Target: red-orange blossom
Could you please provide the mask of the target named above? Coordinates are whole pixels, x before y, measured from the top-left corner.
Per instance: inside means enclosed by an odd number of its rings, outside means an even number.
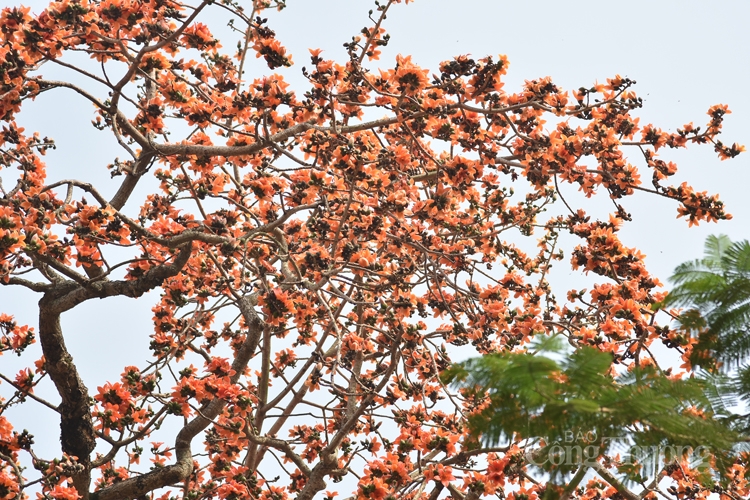
[[[0,317],[0,349],[18,354],[38,340],[45,357],[17,375],[3,376],[16,393],[0,406],[0,500],[31,494],[57,499],[202,498],[312,499],[339,498],[472,499],[504,492],[508,498],[536,499],[546,487],[524,473],[524,442],[487,450],[468,440],[465,420],[484,403],[450,391],[437,377],[450,363],[451,345],[473,345],[478,354],[523,348],[534,334],[560,334],[574,346],[591,345],[612,353],[614,364],[651,364],[649,344],[663,341],[688,358],[693,340],[666,327],[649,307],[664,296],[637,249],[625,246],[618,237],[619,226],[629,221],[626,200],[638,190],[674,200],[679,215],[691,224],[730,218],[718,197],[668,182],[678,167],[659,158],[658,150],[707,143],[725,160],[745,149],[718,141],[726,106],[712,106],[706,127],[688,125],[672,133],[641,123],[633,113],[642,106],[629,79],[618,76],[605,83],[566,92],[547,78],[530,81],[514,92],[503,87],[507,58],[458,56],[429,71],[403,55],[388,69],[368,70],[388,40],[382,20],[396,0],[377,5],[370,25],[347,45],[349,58],[335,63],[314,49],[303,73],[310,84],[294,90],[274,69],[291,65],[292,58],[262,17],[263,9],[283,6],[282,1],[180,3],[173,0],[61,0],[34,17],[26,7],[3,8],[0,20],[0,166],[4,184],[0,199],[0,282],[39,293],[39,325],[21,326],[5,310]],[[134,297],[159,289],[149,344],[154,357],[123,368],[122,379],[89,389],[65,346],[59,316],[91,298]],[[95,126],[113,135],[121,146],[109,168],[121,184],[110,199],[96,186],[43,162],[52,141],[15,124],[26,102],[43,92],[78,96],[83,113],[96,106]],[[44,407],[61,422],[61,449],[56,457],[37,457],[30,437],[2,414],[9,404]],[[550,290],[546,271],[558,259],[597,277],[589,292]],[[602,467],[599,475],[569,495],[578,498],[638,498]],[[613,201],[613,213],[600,221],[562,198],[565,184]],[[708,496],[688,464],[662,471],[675,480],[677,498]],[[215,40],[207,23],[214,8],[232,12],[239,40]],[[57,387],[60,404],[36,398],[32,388],[47,376]],[[736,463],[730,499],[749,495],[743,462]],[[66,67],[76,77],[69,81],[47,80],[41,63]],[[264,59],[271,71],[265,77],[244,71],[253,56]],[[168,442],[155,442],[149,435],[164,422],[177,430]],[[134,186],[151,178],[158,187],[145,199],[134,198]],[[512,242],[523,237],[539,238],[537,254],[527,254]],[[68,63],[69,54],[83,51],[94,63],[83,67]],[[580,243],[561,254],[559,236],[574,234]],[[554,202],[562,215],[542,214]]]

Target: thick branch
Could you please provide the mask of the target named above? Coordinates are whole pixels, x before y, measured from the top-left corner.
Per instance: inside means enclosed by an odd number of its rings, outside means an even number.
[[[135,188],[143,173],[147,171],[148,166],[155,155],[152,150],[141,152],[133,167],[133,171],[126,176],[115,195],[111,200],[109,204],[117,210],[121,210],[129,198]]]
[[[45,367],[62,400],[59,406],[60,416],[60,436],[63,452],[76,457],[83,469],[72,475],[74,485],[84,500],[86,499],[90,482],[90,455],[97,444],[89,404],[89,392],[78,372],[72,357],[66,347],[60,323],[60,312],[49,306],[51,299],[47,293],[40,301],[39,337],[45,359]]]
[[[116,296],[139,297],[145,293],[161,285],[165,279],[175,276],[181,271],[191,256],[192,247],[189,242],[183,246],[172,263],[160,265],[151,269],[138,279],[130,281],[121,280],[115,281],[95,281],[78,286],[64,294],[60,294],[50,304],[50,309],[60,313],[70,309],[91,298],[102,298]]]

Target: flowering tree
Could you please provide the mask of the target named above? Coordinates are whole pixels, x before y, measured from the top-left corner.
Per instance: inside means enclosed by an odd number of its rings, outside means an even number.
[[[355,498],[450,498],[466,500],[494,494],[530,500],[548,488],[526,469],[534,443],[520,435],[489,449],[470,435],[467,419],[490,404],[482,394],[450,389],[439,376],[450,365],[451,345],[472,345],[478,354],[524,350],[533,335],[564,337],[574,348],[588,346],[610,354],[612,368],[657,365],[648,345],[661,340],[689,361],[693,339],[659,324],[650,306],[665,297],[637,249],[621,244],[617,232],[629,219],[625,200],[637,191],[671,199],[690,224],[729,218],[717,197],[669,181],[677,166],[656,156],[658,149],[708,143],[725,160],[744,148],[717,140],[727,106],[712,106],[707,127],[687,125],[672,134],[639,122],[633,113],[642,103],[625,77],[567,92],[547,78],[527,82],[517,91],[503,90],[506,57],[452,58],[430,72],[403,55],[378,72],[368,69],[388,40],[382,21],[400,0],[376,2],[370,24],[347,44],[348,58],[336,63],[314,49],[304,74],[308,84],[294,92],[280,74],[247,75],[251,58],[262,58],[271,70],[292,65],[292,59],[261,15],[264,9],[285,7],[281,0],[177,2],[172,0],[60,0],[34,17],[26,7],[4,8],[0,17],[0,162],[3,185],[0,201],[0,279],[7,288],[24,287],[40,294],[38,326],[19,325],[7,310],[0,318],[0,348],[19,354],[38,339],[44,355],[18,374],[2,374],[14,394],[3,403],[45,407],[60,419],[60,455],[37,456],[32,437],[0,413],[0,497],[11,500],[37,490],[44,498],[108,500],[139,498],[332,498],[336,492]],[[122,377],[94,390],[87,386],[65,344],[60,315],[89,300],[120,296],[136,298],[153,289],[161,295],[153,310],[152,359],[123,367]],[[15,124],[26,102],[48,92],[75,97],[97,113],[93,124],[120,144],[108,169],[120,185],[111,198],[79,173],[48,169],[42,157],[54,142]],[[584,498],[640,498],[616,477],[617,457],[603,455],[593,466],[598,476],[564,494]],[[546,278],[555,260],[594,276],[590,290],[554,294]],[[706,496],[709,490],[688,463],[673,462],[661,471],[674,479],[673,496]],[[612,201],[612,214],[602,220],[568,203],[559,188],[567,184]],[[231,13],[239,40],[236,52],[224,52],[208,26],[216,13]],[[725,494],[736,499],[748,494],[742,462],[735,463]],[[33,391],[45,378],[53,382],[60,399],[46,402]],[[65,67],[73,77],[50,81],[42,73],[48,66]],[[146,199],[134,199],[138,183],[155,186]],[[565,232],[580,240],[574,248],[562,249]],[[528,254],[522,241],[537,237],[538,249]],[[79,65],[79,52],[91,56],[91,64]],[[151,442],[170,429],[169,442]]]

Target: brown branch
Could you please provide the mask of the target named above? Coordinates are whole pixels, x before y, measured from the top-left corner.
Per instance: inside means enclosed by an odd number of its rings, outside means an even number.
[[[71,474],[75,487],[84,500],[88,498],[91,465],[90,456],[96,445],[96,438],[89,403],[89,393],[66,346],[60,323],[60,314],[91,298],[97,297],[101,298],[118,295],[137,297],[161,284],[167,278],[176,275],[186,264],[191,254],[191,244],[182,246],[173,263],[158,266],[148,271],[139,279],[132,281],[100,281],[85,283],[66,281],[52,285],[39,302],[39,337],[45,359],[45,368],[53,382],[62,401],[59,407],[61,418],[61,441],[63,451],[76,457],[83,468]]]
[[[27,253],[41,271],[41,267],[51,268],[77,283],[82,284],[86,283],[88,281],[86,276],[76,272],[71,269],[50,256],[42,254],[35,254]],[[52,277],[48,277],[53,281],[58,281]]]
[[[144,136],[132,125],[124,114],[119,110],[115,108],[107,106],[91,94],[83,89],[69,82],[38,79],[36,81],[41,85],[45,85],[50,88],[54,88],[58,87],[71,89],[91,102],[99,109],[108,113],[113,116],[133,139],[143,148],[149,148],[150,144],[149,140]]]
[[[261,433],[266,413],[265,409],[268,397],[269,380],[271,368],[271,331],[267,326],[263,331],[263,340],[261,352],[261,372],[260,379],[258,383],[258,389],[259,395],[258,408],[255,414],[255,420],[249,434],[252,437],[253,432],[260,434]],[[257,447],[253,447],[248,456],[248,461],[253,461],[253,457],[257,451]]]
[[[619,492],[628,500],[640,500],[640,497],[631,491],[620,482],[612,473],[599,463],[594,461],[594,462],[588,465],[593,469],[606,481]]]
[[[134,163],[132,173],[127,174],[119,189],[110,201],[109,204],[118,210],[122,209],[135,188],[142,174],[146,172],[148,166],[156,154],[149,148],[142,151]]]
[[[56,387],[62,401],[59,406],[60,416],[60,438],[63,452],[77,457],[78,462],[83,468],[71,474],[74,485],[82,498],[86,500],[90,481],[90,455],[97,444],[89,404],[89,393],[65,344],[60,322],[60,312],[52,304],[55,296],[48,293],[39,301],[39,339],[45,359],[45,368]]]
[[[146,474],[128,479],[111,485],[97,492],[91,493],[90,500],[121,500],[137,498],[159,488],[178,483],[189,477],[193,470],[193,459],[190,447],[193,438],[205,429],[221,412],[227,402],[221,399],[214,399],[194,418],[179,431],[175,441],[176,463],[156,469]],[[251,357],[258,346],[262,331],[265,326],[253,309],[253,300],[250,296],[238,302],[249,330],[246,339],[238,351],[231,367],[235,374],[230,377],[231,384],[236,384],[244,372]]]
[[[128,438],[120,441],[111,441],[112,447],[107,454],[92,462],[91,467],[96,468],[109,462],[114,459],[117,453],[122,447],[127,445],[140,439],[148,434],[149,430],[156,422],[161,417],[162,417],[168,408],[167,406],[163,406],[146,424],[143,428]]]
[[[306,476],[310,475],[311,471],[309,467],[302,459],[299,455],[295,453],[291,446],[288,442],[278,439],[249,434],[248,439],[253,442],[262,446],[271,447],[283,452],[287,458],[289,458]]]
[[[357,61],[357,67],[361,67],[368,50],[374,39],[379,34],[379,30],[382,23],[386,18],[387,11],[391,6],[393,4],[393,0],[390,0],[382,9],[381,13],[375,25],[362,48],[361,49],[361,53]]]
[[[152,145],[155,151],[164,156],[179,155],[214,156],[232,157],[253,154],[269,147],[271,142],[277,143],[312,129],[319,131],[344,134],[383,127],[397,123],[407,118],[412,119],[428,116],[426,112],[418,112],[405,117],[401,116],[376,120],[353,125],[333,128],[315,125],[315,119],[297,124],[270,136],[259,142],[242,146],[209,146],[193,144],[176,144]]]
[[[125,85],[130,82],[137,71],[143,57],[147,54],[158,50],[169,44],[182,34],[187,27],[194,21],[197,16],[210,2],[202,2],[184,22],[179,28],[159,42],[150,46],[144,46],[132,60],[127,72],[123,76],[118,83],[114,85],[113,90],[112,105],[115,109],[119,101],[120,94]]]
[[[358,409],[346,420],[342,422],[340,427],[329,443],[320,453],[321,459],[312,470],[304,487],[295,500],[312,500],[317,493],[326,487],[325,476],[337,473],[338,464],[337,453],[342,442],[355,426],[361,415],[366,411],[370,404],[389,382],[391,374],[395,371],[399,357],[399,345],[401,341],[401,334],[394,339],[394,343],[391,347],[391,355],[390,364],[378,386],[363,398]]]
[[[186,264],[192,253],[192,245],[188,243],[183,245],[172,263],[159,265],[151,269],[138,279],[130,281],[121,280],[115,281],[109,281],[105,280],[90,282],[76,286],[68,281],[48,294],[49,298],[46,306],[50,312],[62,313],[91,298],[103,298],[115,296],[139,297],[145,293],[161,285],[166,279],[177,275]]]
[[[14,460],[10,456],[0,453],[0,458],[7,462],[7,463],[13,470],[18,482],[18,492],[15,497],[16,500],[22,500],[24,497],[23,490],[26,486],[24,480],[21,470]]]
[[[19,285],[29,289],[36,292],[45,292],[55,285],[52,284],[35,282],[12,276],[5,281],[0,280],[3,285]]]
[[[51,403],[41,398],[26,390],[20,386],[11,379],[0,373],[0,378],[13,387],[22,393],[24,397],[28,397],[37,402],[58,413],[60,412],[59,408]]]

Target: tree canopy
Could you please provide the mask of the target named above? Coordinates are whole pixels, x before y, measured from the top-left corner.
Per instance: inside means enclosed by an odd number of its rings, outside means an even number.
[[[0,15],[0,279],[5,293],[19,286],[39,294],[37,325],[18,324],[11,311],[0,311],[0,350],[22,356],[27,368],[1,377],[10,392],[0,407],[0,499],[37,495],[58,500],[312,498],[471,500],[488,495],[533,500],[559,488],[532,469],[544,444],[510,421],[492,445],[473,434],[471,420],[487,410],[541,412],[541,406],[527,397],[519,410],[509,376],[500,408],[488,392],[450,387],[444,375],[458,346],[524,366],[542,365],[548,391],[559,391],[568,377],[579,382],[555,408],[556,432],[573,431],[577,413],[608,411],[570,398],[592,389],[590,375],[613,406],[635,376],[669,378],[638,390],[667,392],[676,387],[696,397],[668,407],[689,432],[709,427],[711,415],[690,383],[679,382],[693,367],[694,338],[668,326],[670,318],[651,307],[667,294],[646,268],[642,252],[621,242],[617,232],[630,221],[627,204],[635,193],[669,199],[689,225],[730,218],[717,196],[671,180],[678,166],[658,156],[661,149],[705,145],[727,160],[745,149],[719,140],[727,105],[711,106],[705,126],[687,124],[672,133],[639,121],[635,81],[619,76],[565,91],[548,78],[530,80],[518,89],[505,89],[506,56],[449,56],[436,68],[422,68],[407,55],[379,63],[380,49],[388,43],[386,15],[397,15],[399,0],[375,1],[368,24],[345,44],[347,57],[334,62],[318,49],[291,57],[263,14],[284,1],[60,0],[33,16],[26,7],[6,7]],[[60,316],[93,299],[136,297],[155,291],[152,332],[135,332],[131,341],[148,343],[153,357],[123,366],[121,378],[90,388],[66,345]],[[723,482],[712,480],[713,461],[696,464],[682,453],[661,464],[654,482],[618,480],[626,460],[602,446],[561,490],[568,498],[655,499],[662,477],[673,480],[665,496],[702,499],[715,490],[732,499],[748,496],[744,456],[722,466]],[[54,140],[17,124],[31,100],[48,93],[75,100],[83,114],[96,110],[91,124],[119,144],[109,164],[69,168],[44,163]],[[40,457],[31,435],[5,411],[15,405],[47,414],[61,426],[59,454]],[[548,272],[558,262],[591,277],[589,290],[552,290]],[[567,364],[534,356],[533,337],[559,337],[573,349]],[[599,217],[568,201],[565,189],[611,202],[611,213]],[[650,346],[662,342],[684,360],[678,371],[662,370]],[[628,424],[658,435],[658,420],[633,422],[633,410],[612,415],[612,429]],[[279,70],[305,58],[305,85],[293,89]],[[231,16],[234,38],[218,40],[211,33],[224,15]],[[91,182],[95,169],[108,169],[116,186]],[[58,397],[48,401],[33,392],[50,381]],[[68,72],[69,79],[46,79],[49,66]],[[268,65],[263,75],[249,70],[254,58]],[[42,357],[31,356],[38,341]]]

